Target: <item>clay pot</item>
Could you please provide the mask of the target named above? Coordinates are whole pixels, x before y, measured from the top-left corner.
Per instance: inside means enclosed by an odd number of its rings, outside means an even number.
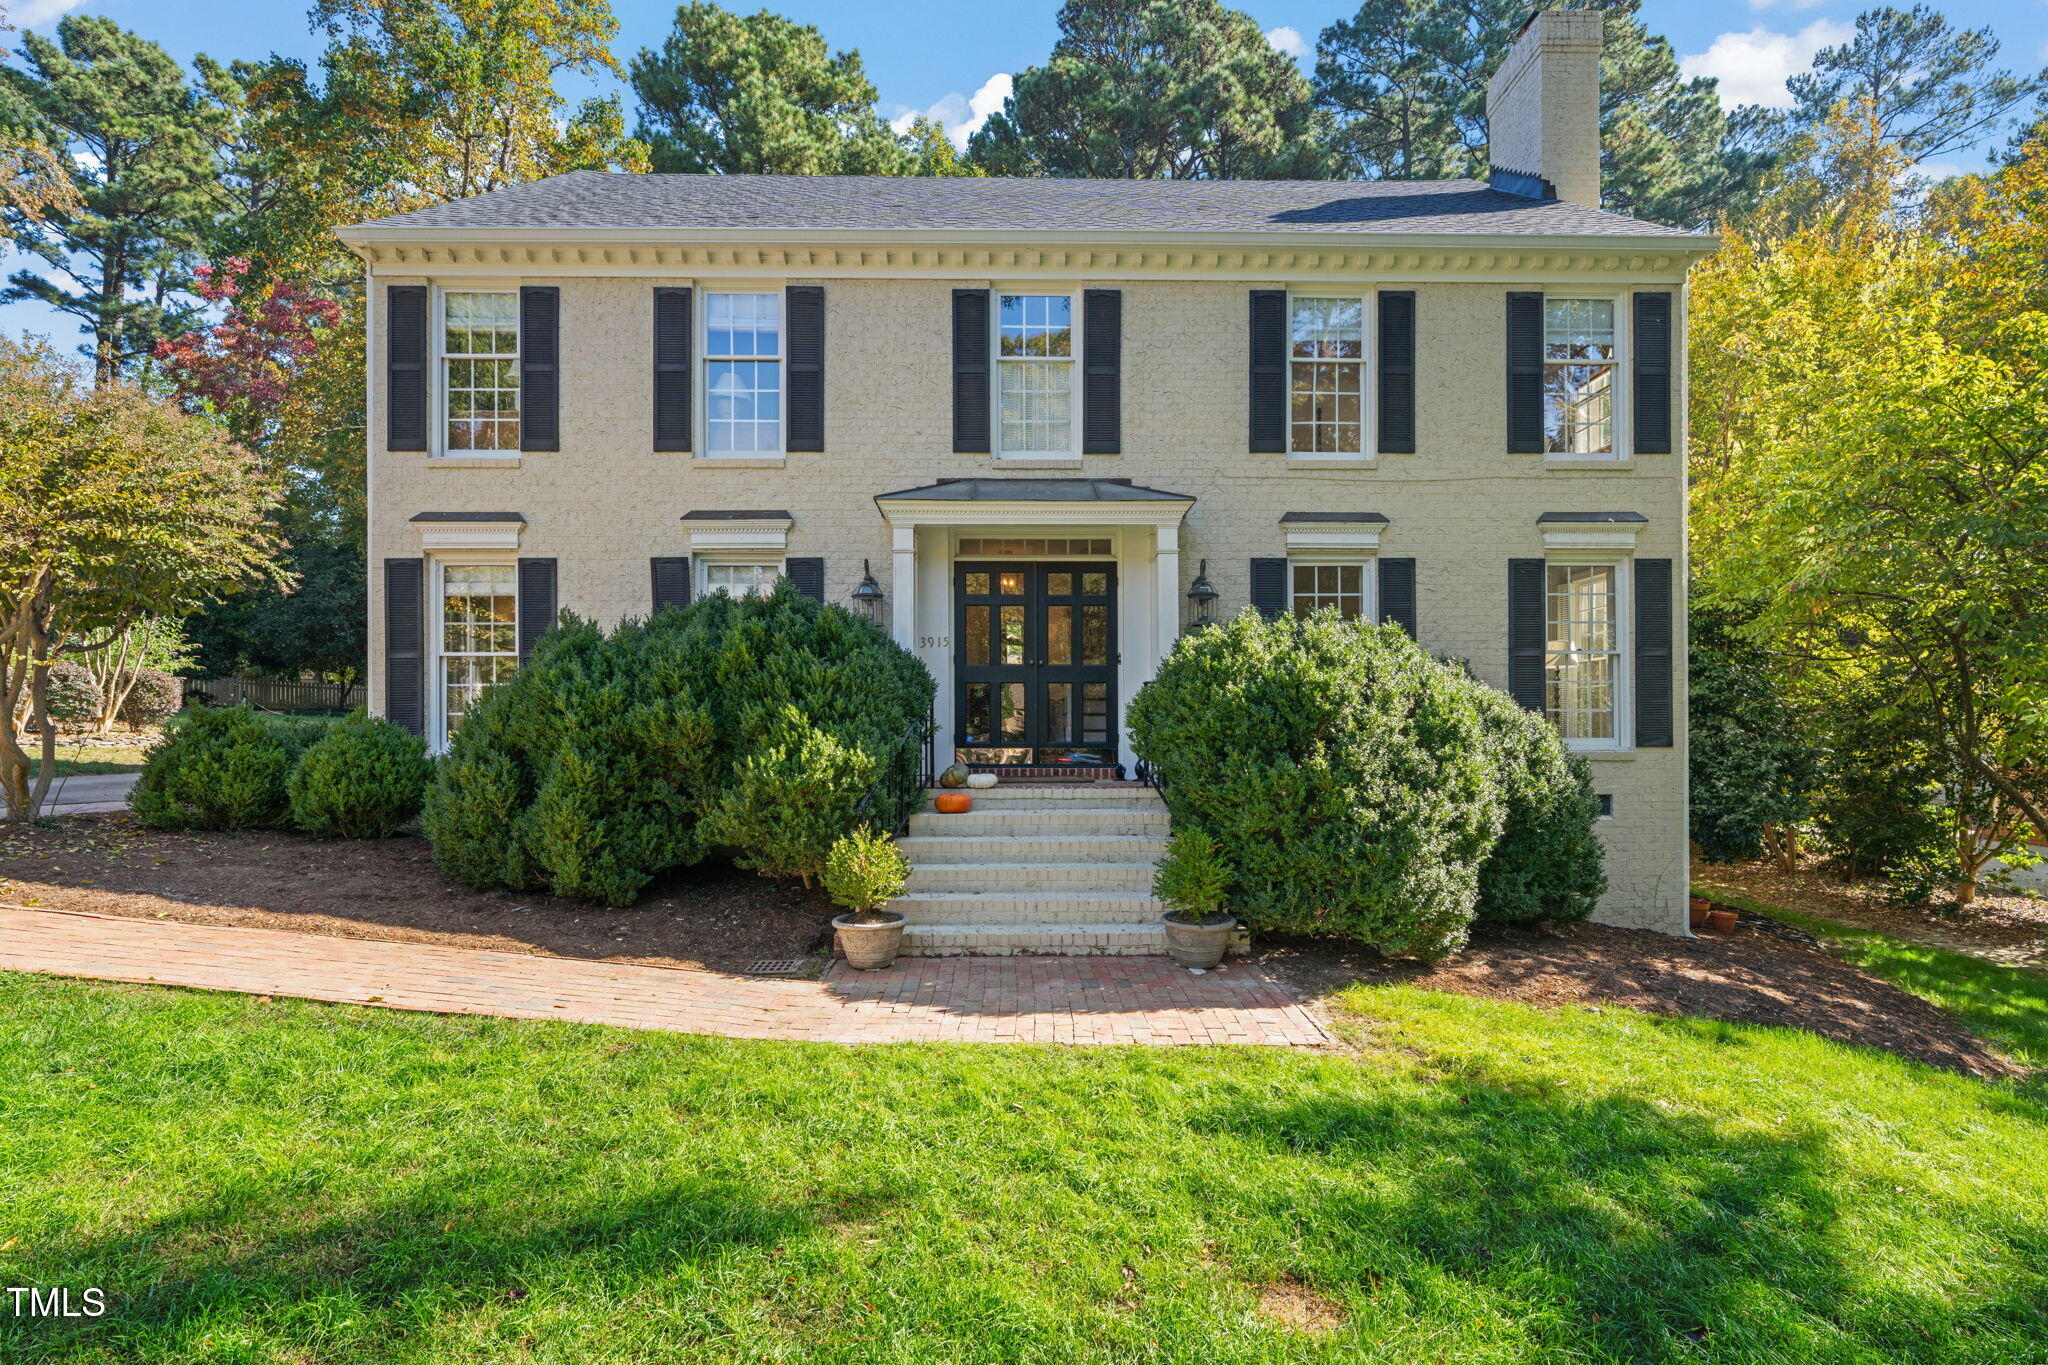
[[[970,789],[983,790],[995,787],[998,781],[998,775],[990,772],[976,772],[970,774],[967,780],[967,785]]]
[[[1712,903],[1708,898],[1700,896],[1690,896],[1688,900],[1690,927],[1697,931],[1707,926],[1709,912],[1712,908]]]
[[[1162,919],[1169,955],[1176,964],[1185,968],[1207,970],[1213,968],[1221,961],[1237,923],[1234,917],[1224,914],[1211,914],[1206,924],[1199,926],[1179,921],[1176,917],[1177,912],[1168,912]]]
[[[970,776],[970,771],[966,764],[956,762],[943,771],[938,779],[939,786],[946,788],[958,788],[966,785]]]
[[[940,813],[951,814],[961,814],[971,810],[973,802],[972,797],[962,792],[943,792],[934,798],[935,809]]]
[[[1735,931],[1738,921],[1737,913],[1731,910],[1716,908],[1707,913],[1707,927],[1716,933],[1729,934]]]
[[[890,966],[898,954],[906,919],[902,913],[884,911],[888,918],[882,922],[865,924],[852,922],[852,916],[842,915],[833,920],[837,944],[849,966],[857,970],[878,970]]]

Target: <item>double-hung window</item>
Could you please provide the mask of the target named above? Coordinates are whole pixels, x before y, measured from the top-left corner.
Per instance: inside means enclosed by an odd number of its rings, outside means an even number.
[[[782,296],[776,293],[713,293],[706,295],[704,353],[706,404],[706,453],[712,456],[782,454],[783,341]]]
[[[1369,565],[1363,562],[1318,563],[1294,561],[1289,564],[1292,611],[1296,617],[1306,617],[1321,609],[1334,609],[1343,620],[1368,619],[1367,572]]]
[[[439,738],[443,743],[455,733],[468,709],[487,687],[510,678],[518,667],[516,567],[509,563],[447,564],[440,568],[439,621],[436,662],[438,695],[441,703]]]
[[[445,420],[444,447],[450,454],[516,454],[520,451],[518,295],[510,291],[467,291],[443,293],[442,368]]]
[[[1551,564],[1546,566],[1545,712],[1567,740],[1613,742],[1618,735],[1617,706],[1621,660],[1621,621],[1620,568],[1615,565]]]
[[[998,356],[1002,455],[1069,455],[1075,450],[1072,414],[1074,356],[1073,303],[1071,295],[1000,294],[998,298]]]
[[[1289,297],[1290,376],[1290,448],[1293,453],[1360,454],[1364,449],[1363,397],[1365,356],[1364,299],[1356,297]]]
[[[701,590],[705,595],[722,592],[734,597],[765,596],[771,593],[782,574],[781,562],[733,562],[710,560],[703,563]]]
[[[1613,299],[1544,298],[1544,412],[1545,452],[1564,455],[1602,456],[1616,453],[1616,389],[1618,373],[1617,306]]]

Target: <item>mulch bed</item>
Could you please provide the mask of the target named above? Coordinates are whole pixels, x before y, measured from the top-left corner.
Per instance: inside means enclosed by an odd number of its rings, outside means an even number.
[[[1543,928],[1480,925],[1468,949],[1438,965],[1381,959],[1366,949],[1335,947],[1322,940],[1262,938],[1252,960],[1318,997],[1354,983],[1404,985],[1536,1005],[1613,1004],[1660,1015],[1802,1028],[1842,1042],[1887,1050],[1918,1061],[1983,1077],[2023,1077],[2029,1070],[1995,1053],[1951,1015],[1920,998],[1859,970],[1790,933],[1745,918],[1733,934],[1687,938],[1589,923]]]
[[[1759,901],[1835,922],[2019,966],[2048,966],[2048,901],[2036,896],[1981,891],[1973,903],[1957,907],[1945,895],[1922,907],[1905,907],[1890,902],[1888,885],[1878,880],[1847,882],[1817,859],[1807,859],[1796,871],[1786,872],[1767,860],[1695,867],[1696,882],[1745,894]]]
[[[657,883],[630,909],[598,907],[535,893],[479,892],[457,882],[438,868],[424,839],[403,836],[382,841],[330,841],[275,831],[182,834],[147,830],[121,814],[69,817],[51,827],[0,826],[0,902],[122,916],[281,929],[318,935],[379,939],[736,972],[765,960],[809,959],[807,972],[823,967],[835,909],[824,895],[709,861]]]

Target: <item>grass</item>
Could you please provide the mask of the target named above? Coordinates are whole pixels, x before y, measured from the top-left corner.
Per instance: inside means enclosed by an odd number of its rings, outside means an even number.
[[[140,747],[106,747],[84,748],[73,746],[68,751],[60,744],[55,762],[57,777],[121,773],[140,773],[148,752]],[[31,749],[31,774],[40,770],[39,750]]]
[[[111,1307],[99,1320],[0,1317],[0,1358],[10,1362],[859,1362],[863,1365],[1354,1361],[1797,1362],[2048,1361],[2048,1105],[2037,1092],[1953,1075],[1803,1034],[1580,1007],[1551,1011],[1397,987],[1352,989],[1338,1003],[1359,1034],[1359,1053],[945,1045],[850,1048],[698,1038],[0,976],[0,1285],[102,1287]]]
[[[2014,1059],[2032,1067],[2048,1069],[2048,975],[1914,943],[1872,930],[1843,924],[1769,904],[1730,889],[1703,883],[1697,890],[1719,902],[1790,924],[1824,938],[1846,960],[1954,1013],[1989,1043]]]

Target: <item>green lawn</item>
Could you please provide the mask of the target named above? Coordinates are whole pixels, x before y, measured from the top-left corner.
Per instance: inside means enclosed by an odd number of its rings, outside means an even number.
[[[909,1362],[1732,1361],[2048,1361],[2048,1101],[2037,1091],[1953,1075],[1804,1035],[1580,1007],[1554,1012],[1396,987],[1356,989],[1343,1000],[1361,1035],[1359,1055],[1213,1050],[763,1044],[0,976],[0,1285],[102,1286],[113,1304],[105,1319],[47,1323],[0,1315],[0,1361],[19,1362]],[[1349,1317],[1324,1335],[1261,1314],[1262,1288],[1301,1285]]]
[[[1733,890],[1703,882],[1696,890],[1722,903],[1774,918],[1825,938],[1842,957],[1864,970],[1888,980],[1958,1015],[1976,1032],[2005,1054],[2032,1067],[2048,1068],[2048,975],[1919,945],[1875,931],[1854,927],[1766,904]]]
[[[140,773],[148,751],[139,747],[84,748],[74,745],[68,747],[60,743],[55,761],[55,772],[58,777],[118,773]],[[29,750],[32,778],[40,769],[40,745],[31,740]]]

